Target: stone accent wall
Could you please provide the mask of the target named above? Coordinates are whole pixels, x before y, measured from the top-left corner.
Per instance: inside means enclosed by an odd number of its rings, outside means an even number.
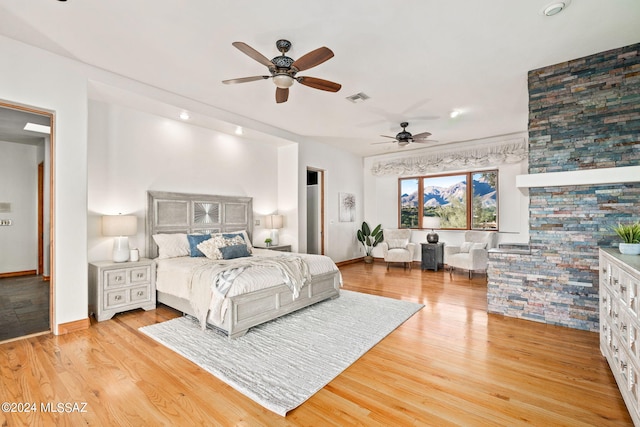
[[[640,220],[640,182],[615,185],[563,186],[544,188],[531,188],[529,209],[531,254],[490,254],[488,294],[489,312],[597,332],[599,327],[598,298],[598,247],[616,246],[619,241],[611,229],[616,223]],[[624,47],[529,72],[529,174],[640,165],[640,44]]]

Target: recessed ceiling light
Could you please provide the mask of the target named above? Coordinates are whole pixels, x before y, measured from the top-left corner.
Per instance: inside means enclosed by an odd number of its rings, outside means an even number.
[[[451,118],[455,118],[460,115],[460,111],[456,110],[452,110],[454,111],[451,111],[450,116]]]
[[[237,126],[235,132],[236,135],[243,135],[243,128],[241,126]]]
[[[542,14],[546,16],[553,16],[561,12],[568,7],[571,2],[570,0],[565,0],[563,1],[557,1],[549,4],[542,9]]]
[[[179,117],[183,120],[188,120],[190,117],[189,113],[185,111],[184,111],[180,113]]]
[[[28,122],[25,126],[24,130],[42,133],[49,134],[51,133],[50,126],[41,125]]]

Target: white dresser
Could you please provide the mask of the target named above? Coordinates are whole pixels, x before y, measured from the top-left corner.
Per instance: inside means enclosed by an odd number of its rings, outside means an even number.
[[[148,259],[142,258],[136,262],[127,262],[97,261],[89,264],[89,311],[95,315],[96,320],[101,321],[109,319],[117,313],[137,308],[148,310],[156,309],[155,266],[155,261]]]
[[[640,361],[640,255],[622,255],[617,248],[600,249],[599,265],[600,305],[600,348],[602,353],[606,358],[613,373],[628,410],[636,426],[640,426],[640,391],[639,387]]]

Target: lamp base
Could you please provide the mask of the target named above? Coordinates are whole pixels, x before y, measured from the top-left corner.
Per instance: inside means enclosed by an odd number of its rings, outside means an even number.
[[[272,229],[271,232],[271,245],[274,246],[279,244],[279,234],[277,229]]]
[[[426,238],[428,243],[438,243],[439,239],[439,237],[437,233],[436,233],[432,230],[431,232],[427,234]]]
[[[129,244],[129,240],[127,236],[122,236],[114,238],[113,255],[113,262],[125,262],[129,260],[130,253]]]

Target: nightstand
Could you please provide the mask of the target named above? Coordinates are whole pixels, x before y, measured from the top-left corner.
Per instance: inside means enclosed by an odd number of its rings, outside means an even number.
[[[257,248],[262,249],[266,249],[278,251],[287,252],[291,252],[291,245],[273,245],[268,247],[264,246],[257,246],[253,245]]]
[[[132,309],[141,308],[145,310],[156,309],[155,262],[149,259],[142,258],[137,262],[126,262],[98,261],[89,263],[89,312],[94,314],[97,321],[109,320],[114,314]]]
[[[421,261],[421,270],[432,269],[438,271],[439,266],[443,266],[444,262],[443,263],[444,242],[437,243],[421,243],[422,248]]]

